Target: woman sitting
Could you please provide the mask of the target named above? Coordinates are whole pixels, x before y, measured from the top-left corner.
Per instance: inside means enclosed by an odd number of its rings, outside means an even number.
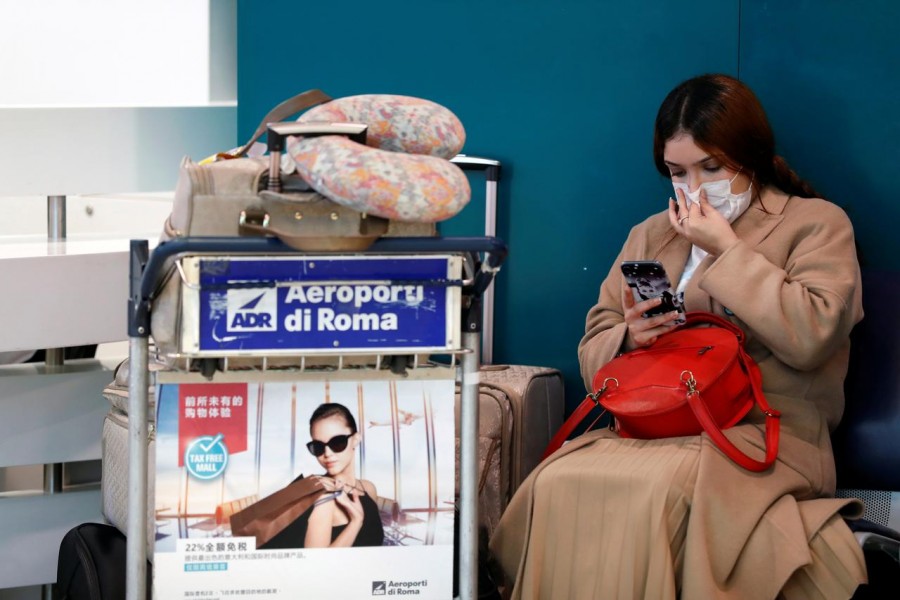
[[[762,107],[750,89],[731,76],[709,75],[687,80],[668,94],[657,113],[653,150],[656,168],[675,188],[667,208],[634,227],[600,289],[598,302],[587,314],[586,331],[578,350],[582,374],[588,387],[596,370],[620,353],[649,345],[674,327],[675,312],[642,318],[660,299],[635,302],[619,268],[623,260],[659,260],[689,311],[709,311],[729,319],[747,333],[747,350],[760,366],[767,403],[782,413],[780,450],[774,467],[760,474],[742,469],[723,454],[707,435],[647,440],[621,438],[612,430],[593,431],[573,440],[540,465],[517,492],[492,539],[491,549],[513,584],[512,598],[685,600],[804,598],[849,598],[866,575],[861,550],[840,514],[859,513],[859,502],[834,499],[835,471],[829,436],[842,415],[850,331],[862,316],[859,272],[851,224],[842,209],[823,199],[776,155],[774,138]],[[746,454],[761,458],[764,447],[764,415],[756,408],[725,435]]]

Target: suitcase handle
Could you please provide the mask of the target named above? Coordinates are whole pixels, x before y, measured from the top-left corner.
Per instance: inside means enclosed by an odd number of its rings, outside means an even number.
[[[351,141],[366,145],[368,124],[345,122],[340,123],[322,122],[275,122],[267,124],[267,150],[269,154],[269,174],[267,190],[278,193],[282,191],[281,176],[281,155],[285,148],[285,139],[289,136],[297,136],[310,137],[330,135],[347,135]]]
[[[487,182],[495,182],[499,181],[501,165],[499,160],[462,154],[458,154],[449,160],[465,171],[485,171]]]

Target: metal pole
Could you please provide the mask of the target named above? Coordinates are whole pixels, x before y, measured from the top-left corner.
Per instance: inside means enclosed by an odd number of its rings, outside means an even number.
[[[464,332],[462,336],[463,348],[469,351],[462,355],[461,362],[462,370],[460,420],[460,506],[459,591],[461,600],[474,600],[477,596],[478,526],[478,500],[477,495],[478,473],[478,449],[477,442],[479,422],[479,383],[478,379],[480,339],[479,333]]]
[[[361,438],[359,449],[359,478],[366,479],[366,442],[365,427],[358,427]],[[364,393],[362,383],[357,383],[357,400],[358,424],[361,426],[365,421],[366,416],[364,398]]]
[[[149,381],[148,368],[149,354],[147,337],[129,337],[129,358],[130,362],[129,379],[129,463],[128,496],[126,591],[126,600],[145,600],[147,592],[146,587],[147,541],[148,441],[147,421],[148,413],[148,389]]]
[[[46,464],[43,466],[44,472],[44,494],[57,494],[62,492],[62,464],[57,463],[55,464]],[[54,600],[55,596],[55,585],[50,583],[41,585],[41,600]]]
[[[482,354],[481,359],[483,364],[493,364],[494,298],[495,285],[490,285],[483,294],[484,301],[482,323]],[[488,180],[486,190],[485,236],[496,237],[497,188],[499,183],[495,180]]]
[[[63,241],[67,238],[66,223],[66,196],[63,195],[47,196],[47,235],[48,242],[54,243]],[[46,356],[45,363],[48,367],[57,368],[62,366],[64,359],[64,349],[60,348],[45,349]],[[51,253],[55,253],[51,248]]]
[[[53,243],[64,241],[66,237],[66,196],[47,196],[47,227],[48,241]],[[50,494],[62,493],[62,463],[44,464],[44,494]],[[49,371],[59,370],[64,364],[64,348],[59,348],[45,349],[45,364]],[[42,600],[52,600],[54,596],[54,586],[50,584],[43,584],[41,590]]]
[[[44,475],[44,494],[56,494],[62,492],[62,463],[54,463],[43,465]],[[46,349],[45,365],[51,369],[56,369],[62,366],[64,357],[62,347],[55,349]],[[44,597],[49,598],[45,590]]]
[[[423,393],[423,409],[428,471],[428,486],[429,492],[428,505],[429,511],[433,512],[438,509],[439,499],[438,495],[437,474],[436,446],[435,439],[434,417],[430,394]]]
[[[47,494],[56,494],[62,492],[62,464],[58,463],[52,464],[44,465],[44,492]]]
[[[48,236],[49,241],[59,241],[66,238],[66,196],[63,195],[47,196]]]
[[[296,425],[297,409],[297,385],[295,381],[291,388],[291,421],[290,454],[290,472],[292,479],[295,475],[295,463],[297,424]]]
[[[394,488],[394,500],[403,507],[402,501],[401,458],[400,433],[400,427],[398,409],[398,395],[396,381],[389,381],[389,390],[392,438],[393,442],[393,460]]]
[[[256,449],[255,463],[256,479],[256,493],[260,494],[261,478],[262,469],[261,464],[262,438],[264,398],[264,382],[259,382],[257,386],[257,403],[256,426],[256,441],[255,445]]]

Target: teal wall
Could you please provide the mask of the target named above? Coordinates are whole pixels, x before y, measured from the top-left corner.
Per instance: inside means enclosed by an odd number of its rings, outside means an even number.
[[[780,143],[781,150],[798,172],[812,182],[819,192],[846,209],[853,221],[864,265],[893,271],[900,267],[900,71],[900,3],[895,0],[869,0],[865,2],[848,2],[841,0],[795,0],[791,2],[742,2],[740,77],[755,89],[766,107]]]
[[[897,159],[899,44],[891,35],[900,7],[886,0],[855,5],[838,1],[778,3],[711,0],[675,3],[659,0],[625,3],[602,0],[524,0],[346,1],[338,3],[254,2],[238,0],[238,132],[247,138],[267,109],[286,97],[316,86],[335,96],[363,93],[399,93],[429,98],[452,109],[467,127],[466,153],[498,158],[504,165],[499,197],[498,234],[510,244],[510,256],[497,282],[495,362],[552,365],[565,372],[569,409],[584,396],[575,354],[586,314],[630,226],[663,207],[672,189],[651,164],[652,125],[659,102],[676,83],[701,72],[723,72],[740,76],[755,88],[769,111],[787,159],[855,217],[864,252],[891,265],[898,237],[879,234],[877,224],[896,219],[900,210],[888,202],[889,161]],[[476,193],[472,205],[441,228],[447,234],[475,234],[482,226],[482,195]],[[475,177],[472,186],[479,193],[483,182]]]

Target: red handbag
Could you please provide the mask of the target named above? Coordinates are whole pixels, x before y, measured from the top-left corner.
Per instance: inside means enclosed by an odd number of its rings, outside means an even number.
[[[556,450],[598,404],[615,417],[615,428],[621,437],[648,439],[695,435],[705,431],[719,448],[733,461],[747,470],[761,472],[771,467],[777,457],[781,414],[768,405],[762,391],[762,378],[758,367],[744,349],[745,336],[742,330],[730,322],[712,313],[692,312],[687,315],[687,325],[663,335],[651,346],[626,353],[614,359],[598,370],[592,381],[593,392],[587,396],[552,439],[544,453],[544,459]],[[721,431],[738,423],[753,407],[755,401],[766,416],[766,455],[762,462],[749,457],[731,443]]]

